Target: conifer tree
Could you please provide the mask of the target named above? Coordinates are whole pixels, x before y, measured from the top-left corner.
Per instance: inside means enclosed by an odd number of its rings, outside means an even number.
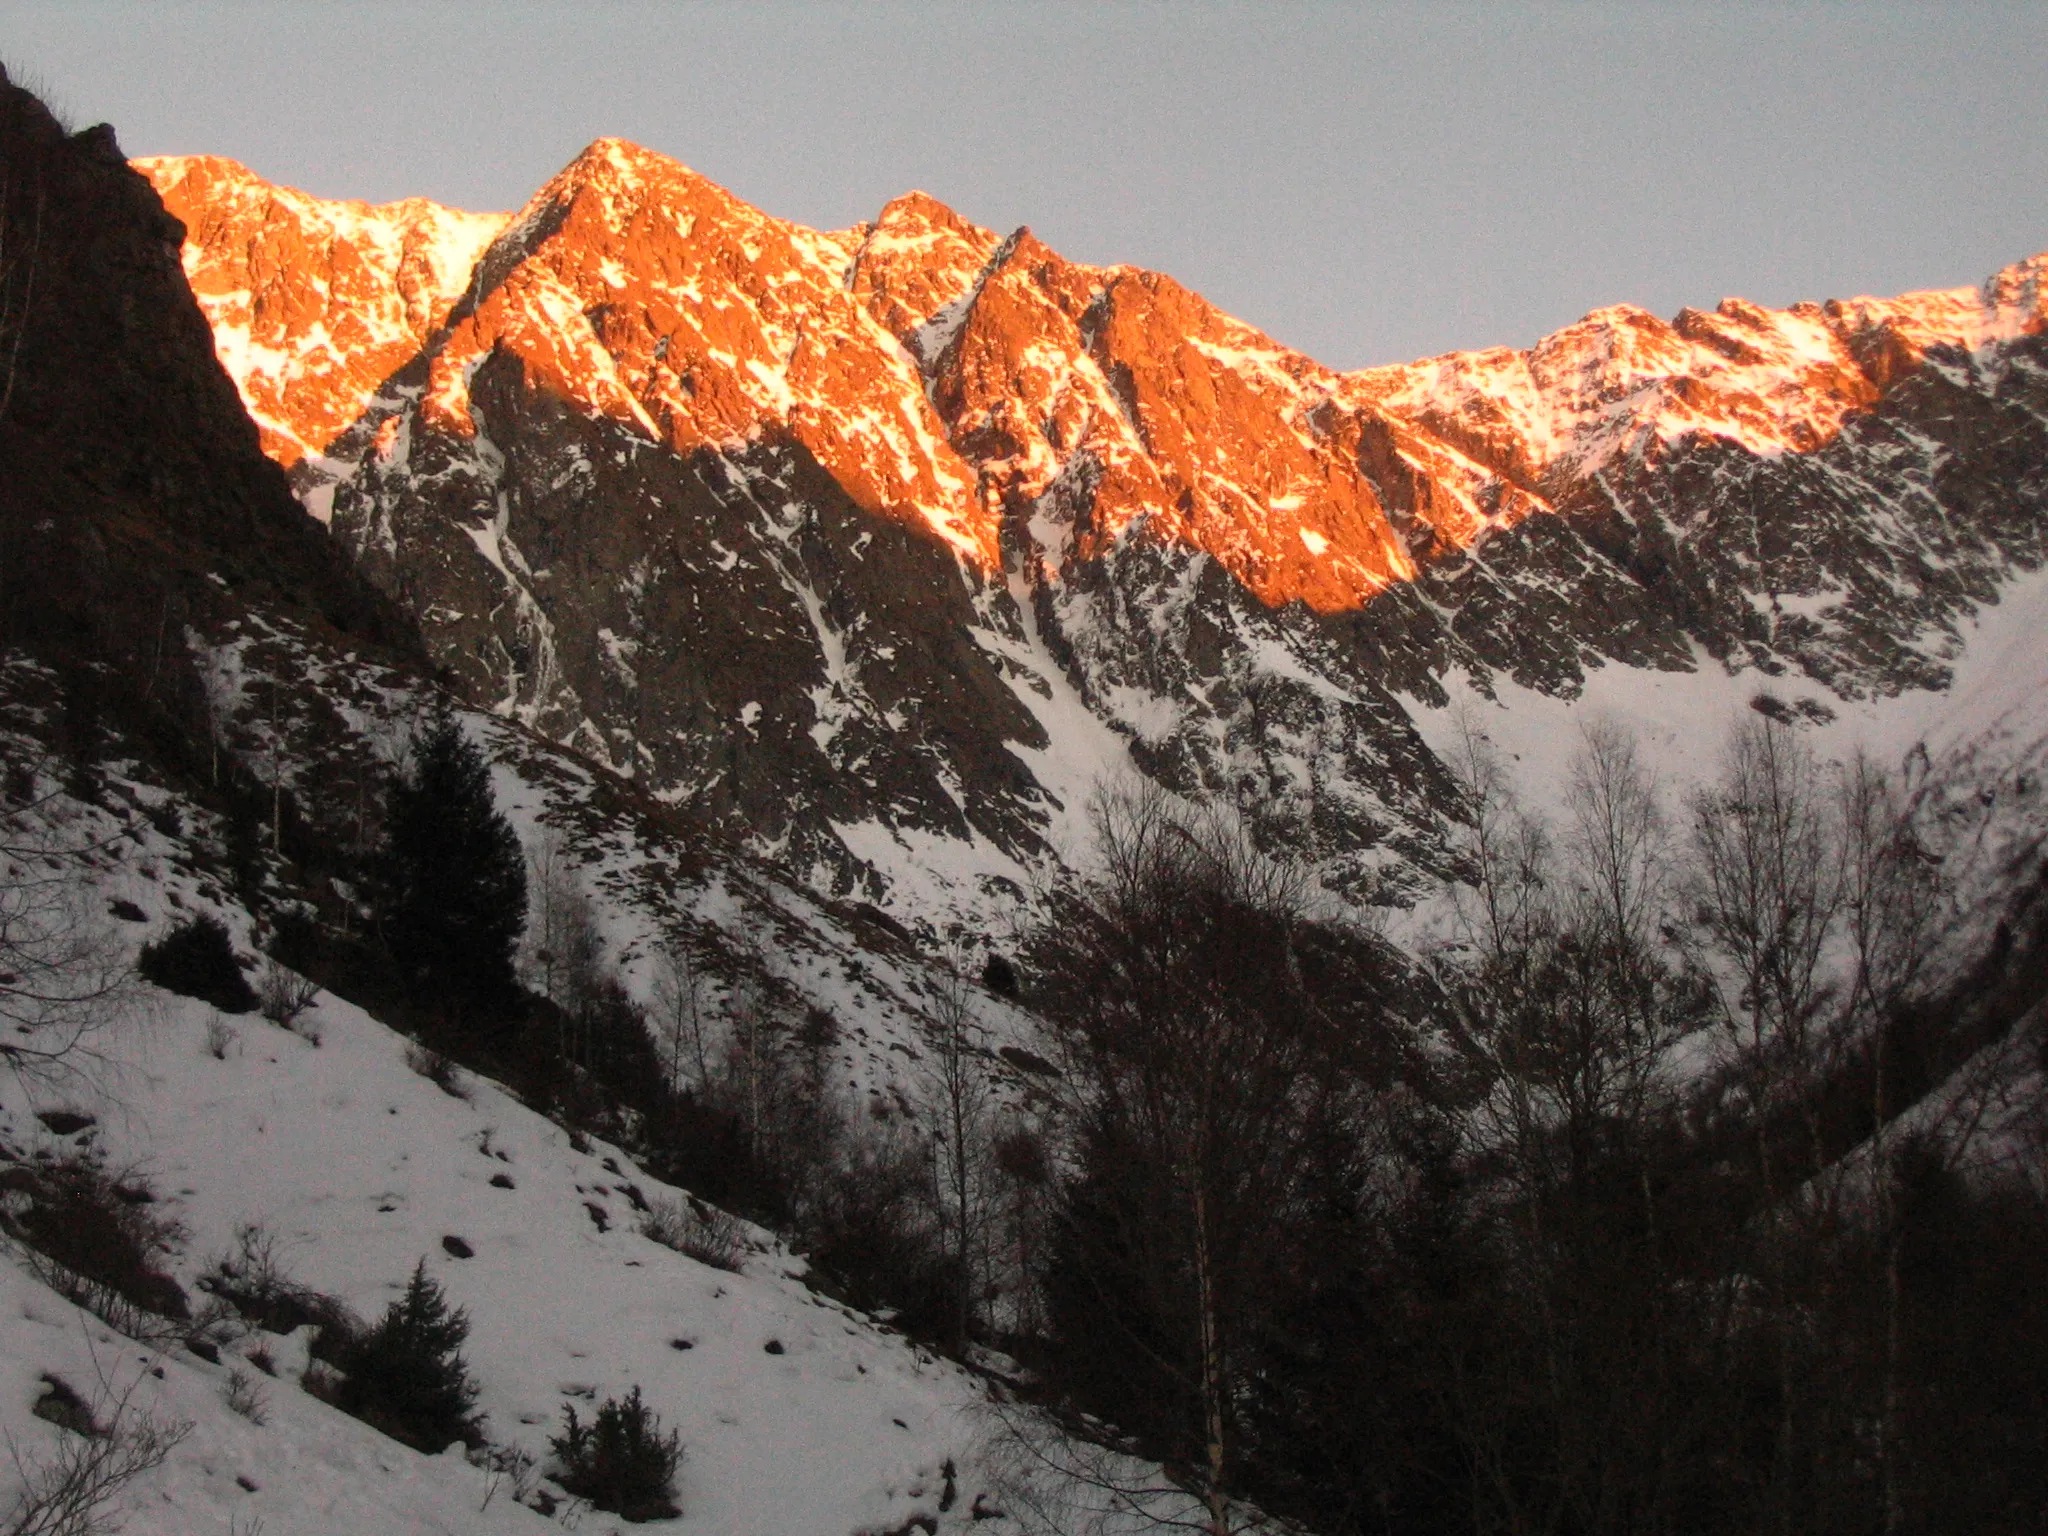
[[[457,1008],[503,1006],[515,996],[514,955],[526,917],[526,874],[521,846],[509,822],[494,806],[487,761],[450,712],[442,712],[413,746],[409,767],[392,791],[386,842],[384,936],[394,956],[434,999]]]
[[[474,1407],[478,1389],[460,1352],[471,1328],[466,1310],[450,1307],[440,1286],[425,1273],[424,1258],[417,1265],[402,1297],[392,1303],[378,1323],[344,1352],[345,1377],[336,1404],[390,1436],[423,1451],[438,1452],[454,1441],[476,1443],[480,1437]]]

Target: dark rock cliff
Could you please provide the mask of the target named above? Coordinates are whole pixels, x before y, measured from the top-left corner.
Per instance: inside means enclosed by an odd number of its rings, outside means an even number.
[[[265,457],[233,383],[216,359],[210,330],[188,287],[178,256],[185,232],[146,180],[127,165],[107,125],[69,134],[34,95],[0,76],[0,621],[5,635],[73,665],[89,657],[143,688],[179,649],[179,626],[214,611],[225,588],[304,620],[415,656],[420,655],[411,623],[354,572],[293,497],[283,472]]]

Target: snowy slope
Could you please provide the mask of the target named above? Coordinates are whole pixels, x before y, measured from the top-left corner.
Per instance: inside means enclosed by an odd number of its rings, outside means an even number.
[[[330,996],[308,1017],[320,1046],[251,1015],[233,1021],[239,1038],[223,1061],[206,1050],[207,1005],[162,997],[155,1018],[117,1046],[107,1096],[73,1104],[103,1117],[92,1137],[114,1165],[142,1167],[166,1197],[157,1209],[192,1229],[178,1272],[188,1285],[207,1257],[231,1250],[235,1226],[257,1221],[280,1240],[296,1277],[373,1318],[393,1299],[418,1258],[474,1320],[467,1352],[493,1439],[544,1457],[566,1399],[587,1406],[637,1385],[690,1450],[681,1488],[685,1529],[737,1533],[901,1527],[916,1512],[935,1511],[947,1458],[964,1467],[962,1514],[977,1492],[975,1383],[786,1276],[793,1265],[770,1250],[736,1276],[705,1267],[637,1234],[630,1186],[647,1198],[675,1197],[600,1143],[579,1154],[563,1132],[483,1082],[458,1101],[405,1066],[405,1040]],[[280,1381],[270,1385],[273,1425],[263,1430],[214,1415],[159,1480],[134,1532],[226,1529],[229,1510],[263,1518],[268,1532],[336,1532],[380,1505],[425,1529],[429,1510],[450,1530],[527,1528],[505,1516],[464,1524],[437,1506],[480,1501],[485,1480],[457,1458],[422,1458],[363,1429]],[[217,1390],[225,1369],[182,1360],[163,1388],[167,1410],[193,1417],[195,1400]],[[30,1337],[11,1340],[5,1354],[17,1375],[57,1365]],[[3,1133],[12,1144],[56,1141],[17,1110]],[[53,1300],[38,1310],[66,1336],[78,1330]],[[464,1238],[475,1257],[449,1257],[445,1235]],[[304,1369],[303,1343],[272,1352]],[[247,1473],[264,1491],[240,1492],[234,1474]],[[406,1485],[430,1491],[423,1511]]]
[[[292,1030],[146,987],[92,1043],[97,1057],[85,1078],[39,1094],[0,1076],[0,1145],[17,1161],[91,1153],[159,1194],[151,1213],[185,1229],[170,1269],[187,1288],[250,1222],[272,1236],[291,1276],[374,1319],[420,1260],[473,1320],[467,1351],[491,1440],[543,1460],[566,1401],[584,1408],[636,1386],[686,1445],[679,1530],[733,1533],[1007,1530],[994,1471],[997,1431],[978,1380],[802,1283],[802,1263],[750,1228],[740,1274],[710,1268],[639,1235],[639,1204],[685,1197],[638,1171],[615,1147],[573,1139],[490,1083],[460,1073],[452,1095],[408,1066],[406,1039],[329,993]],[[128,1394],[130,1411],[192,1426],[167,1463],[125,1493],[132,1533],[505,1532],[561,1528],[522,1508],[458,1452],[423,1457],[318,1402],[299,1388],[310,1338],[248,1335],[217,1364],[127,1340],[19,1272],[0,1263],[0,1423],[33,1462],[60,1432],[28,1412],[51,1372],[86,1396]],[[140,815],[80,806],[60,795],[39,813],[33,835],[94,850],[74,864],[85,922],[124,950],[193,911],[215,911],[249,951],[248,916],[218,903],[202,857]],[[272,1359],[262,1424],[225,1407],[229,1374],[259,1347]],[[165,807],[165,800],[118,770],[109,776],[109,803]],[[93,1120],[61,1136],[36,1117],[59,1108]],[[142,921],[111,916],[116,901],[140,908]]]
[[[2048,731],[2048,569],[2023,574],[1964,624],[1948,688],[1846,700],[1805,679],[1769,677],[1750,670],[1732,672],[1704,655],[1692,671],[1657,671],[1614,665],[1589,671],[1583,692],[1567,699],[1497,679],[1490,699],[1459,677],[1446,678],[1447,701],[1439,705],[1412,703],[1413,718],[1433,750],[1446,757],[1457,754],[1459,734],[1467,725],[1512,763],[1517,793],[1531,806],[1561,806],[1581,722],[1599,717],[1629,727],[1668,793],[1680,797],[1718,772],[1718,753],[1729,729],[1765,695],[1797,711],[1802,701],[1820,709],[1817,716],[1802,715],[1802,729],[1820,756],[1842,761],[1860,748],[1886,767],[1903,771],[1912,759],[1991,751],[2001,741],[2017,762],[2041,752]]]
[[[1727,737],[1764,698],[1784,707],[1822,764],[1844,765],[1860,754],[1898,777],[1915,800],[1921,836],[1944,857],[1958,893],[1958,925],[1945,951],[1956,966],[1974,962],[2016,887],[2033,880],[2048,842],[2048,621],[2048,568],[2019,575],[1958,630],[1948,687],[1846,700],[1805,680],[1731,670],[1701,654],[1690,671],[1657,671],[1614,665],[1588,671],[1583,691],[1567,699],[1496,678],[1489,696],[1461,677],[1447,677],[1443,703],[1407,701],[1419,731],[1444,760],[1463,760],[1467,734],[1506,766],[1517,802],[1539,816],[1557,817],[1565,804],[1572,763],[1592,722],[1618,724],[1630,733],[1658,788],[1666,815],[1682,824],[1688,797],[1718,776]],[[1438,896],[1395,918],[1391,932],[1413,948],[1444,941],[1451,919],[1447,901]]]

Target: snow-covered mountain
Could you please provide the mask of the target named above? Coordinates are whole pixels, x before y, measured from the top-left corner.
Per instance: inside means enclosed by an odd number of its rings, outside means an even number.
[[[1033,1020],[981,962],[1086,855],[1086,799],[1106,772],[1135,771],[1236,807],[1267,846],[1315,860],[1330,888],[1364,904],[1425,898],[1456,864],[1463,833],[1447,764],[1467,728],[1489,737],[1531,803],[1555,808],[1580,721],[1597,712],[1631,723],[1670,791],[1711,770],[1715,733],[1752,708],[1793,723],[1830,756],[1864,741],[1905,770],[1924,834],[1977,900],[1951,941],[1958,965],[2035,956],[2048,810],[2047,354],[2039,256],[1975,289],[1766,312],[1736,301],[1671,321],[1610,308],[1537,345],[1341,375],[1277,346],[1158,274],[1068,264],[1023,231],[1004,239],[913,193],[854,230],[823,235],[769,218],[659,155],[601,140],[514,216],[321,202],[214,159],[146,162],[165,212],[102,128],[71,136],[0,77],[1,217],[39,220],[37,305],[0,279],[10,389],[0,407],[0,902],[54,875],[79,933],[121,978],[140,943],[201,914],[221,920],[247,969],[302,945],[327,980],[298,1032],[128,982],[93,1072],[49,1085],[0,1072],[0,1176],[8,1214],[93,1148],[166,1225],[165,1276],[191,1291],[243,1222],[263,1223],[303,1280],[373,1315],[419,1258],[472,1317],[471,1355],[494,1443],[538,1455],[561,1410],[640,1386],[687,1441],[683,1528],[875,1532],[1015,1530],[987,1384],[801,1282],[802,1262],[758,1228],[736,1274],[709,1269],[636,1231],[642,1200],[687,1197],[631,1163],[632,1119],[558,1046],[538,1083],[423,1072],[394,1028],[409,1000],[362,940],[385,788],[444,682],[523,845],[590,906],[600,972],[654,1005],[664,945],[700,957],[693,996],[730,1042],[750,1008],[806,1052],[805,1091],[884,1136],[903,1125],[950,986],[970,984],[977,1057],[1001,1109],[1030,1101],[1059,1070],[1029,1050]],[[52,1292],[25,1249],[0,1268],[5,1427],[32,1462],[85,1439],[50,1417],[51,1376],[192,1429],[122,1510],[135,1530],[554,1529],[458,1456],[422,1457],[302,1392],[308,1336],[240,1332],[217,1365],[180,1336],[142,1338]],[[230,1405],[237,1352],[274,1368],[260,1415]],[[2006,893],[2027,891],[2024,933],[1997,935]],[[2020,974],[1984,1029],[2040,996]]]
[[[998,1509],[1020,1482],[1000,1473],[987,1381],[825,1293],[774,1235],[735,1223],[719,1268],[648,1238],[642,1217],[688,1198],[548,1103],[437,1059],[371,1012],[301,978],[298,1029],[142,983],[134,967],[141,946],[205,917],[252,973],[293,923],[341,934],[359,922],[382,783],[438,688],[411,624],[353,573],[265,458],[179,269],[178,229],[102,127],[72,135],[0,70],[0,331],[7,357],[0,430],[0,1122],[0,1425],[13,1456],[0,1504],[8,1529],[234,1533],[607,1530],[587,1508],[535,1490],[565,1403],[590,1410],[636,1385],[688,1450],[678,1489],[687,1528],[739,1533],[1018,1530]],[[692,1001],[722,1020],[740,987],[775,1024],[808,1021],[817,1072],[806,1088],[875,1126],[899,1117],[943,977],[880,912],[830,901],[514,719],[457,716],[493,762],[492,795],[531,850],[560,838],[558,877],[590,910],[602,970],[646,998],[658,944],[686,944],[700,966]],[[200,1283],[252,1224],[289,1278],[374,1321],[419,1261],[472,1323],[466,1355],[498,1466],[414,1450],[324,1401],[307,1378],[320,1323],[271,1332],[219,1304]],[[94,1235],[151,1266],[147,1308],[49,1253],[21,1219],[79,1180],[104,1199]],[[999,1095],[1022,1097],[1025,1074],[989,1043]],[[1015,1010],[990,996],[976,1010],[998,1037]],[[421,239],[464,226],[420,210]]]
[[[1430,724],[1452,694],[1495,698],[1503,681],[1569,701],[1608,666],[1694,679],[1720,709],[1730,674],[1807,719],[1945,684],[1973,613],[2042,559],[2048,444],[2047,255],[2016,263],[1977,288],[1768,310],[1734,299],[1666,321],[1625,305],[1601,310],[1538,343],[1340,375],[1271,341],[1157,272],[1069,263],[1022,229],[1004,238],[913,192],[854,229],[821,234],[756,211],[684,166],[619,140],[597,141],[511,218],[319,201],[214,158],[140,163],[186,228],[185,267],[270,452],[359,566],[418,619],[430,651],[478,705],[533,725],[750,845],[822,892],[877,901],[907,923],[984,922],[1072,861],[1089,785],[1121,768],[1236,805],[1268,844],[1320,861],[1327,884],[1362,901],[1406,900],[1446,868],[1451,799]]]

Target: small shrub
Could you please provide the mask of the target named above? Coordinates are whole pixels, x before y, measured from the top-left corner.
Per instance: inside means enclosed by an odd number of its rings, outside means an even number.
[[[144,978],[168,991],[201,999],[228,1013],[247,1013],[257,1008],[258,1000],[242,973],[226,927],[214,916],[202,914],[186,921],[161,938],[143,948],[137,966]]]
[[[240,1038],[239,1032],[219,1013],[215,1012],[210,1018],[206,1028],[205,1043],[208,1054],[219,1060],[224,1060],[238,1049]]]
[[[640,1222],[640,1231],[649,1239],[710,1266],[738,1274],[745,1249],[742,1224],[730,1214],[693,1200],[687,1202],[656,1197],[646,1202],[648,1207]]]
[[[386,1434],[424,1452],[437,1453],[456,1440],[473,1447],[482,1443],[478,1419],[473,1410],[478,1389],[460,1352],[471,1327],[465,1310],[450,1307],[440,1286],[426,1275],[424,1258],[417,1264],[403,1297],[393,1303],[380,1320],[347,1349],[339,1363],[345,1375],[335,1391],[335,1404]]]
[[[267,1423],[268,1391],[249,1371],[236,1367],[231,1368],[223,1392],[223,1400],[229,1409],[258,1427]]]
[[[163,1320],[183,1320],[191,1316],[186,1294],[159,1263],[187,1235],[179,1223],[154,1216],[145,1208],[153,1202],[141,1181],[109,1174],[95,1159],[82,1157],[40,1168],[16,1185],[17,1200],[0,1212],[0,1229],[18,1242],[21,1258],[39,1280],[131,1336],[151,1341],[164,1333]]]
[[[680,1511],[674,1500],[674,1477],[684,1455],[677,1432],[663,1433],[659,1417],[646,1407],[637,1384],[626,1399],[606,1399],[588,1425],[580,1421],[574,1405],[564,1405],[567,1424],[564,1434],[550,1438],[550,1446],[560,1466],[557,1480],[567,1492],[587,1500],[597,1509],[616,1514],[631,1523],[675,1517]]]
[[[455,1062],[444,1054],[423,1042],[414,1041],[407,1044],[405,1051],[406,1065],[417,1074],[430,1081],[451,1097],[468,1100],[471,1092]]]
[[[320,989],[318,984],[266,956],[259,978],[258,993],[261,1012],[267,1020],[284,1028],[297,1029],[301,1018],[315,1003]],[[318,1043],[317,1035],[309,1035],[314,1044]]]

